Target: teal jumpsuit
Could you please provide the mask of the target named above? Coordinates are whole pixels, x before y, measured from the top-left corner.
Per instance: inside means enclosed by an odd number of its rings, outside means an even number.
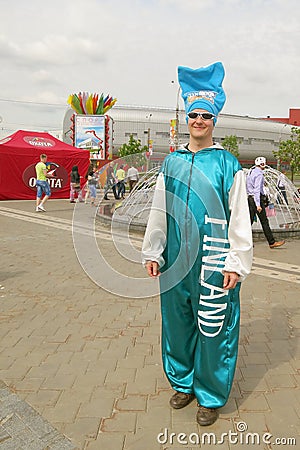
[[[232,290],[223,290],[223,271],[230,246],[228,238],[228,225],[230,220],[229,195],[236,173],[242,169],[237,159],[224,149],[211,147],[194,153],[183,147],[165,158],[161,171],[164,177],[167,220],[167,236],[163,256],[165,262],[161,270],[160,282],[162,325],[162,354],[164,371],[172,387],[177,391],[195,394],[199,404],[208,408],[219,408],[225,404],[230,393],[235,370],[238,348],[240,309],[239,300],[240,283]]]

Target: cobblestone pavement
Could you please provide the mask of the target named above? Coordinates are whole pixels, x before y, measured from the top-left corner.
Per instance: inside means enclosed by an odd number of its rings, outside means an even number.
[[[299,334],[300,240],[290,240],[281,248],[270,250],[265,241],[255,243],[255,260],[252,273],[242,286],[242,318],[238,365],[230,400],[222,410],[218,421],[210,427],[201,428],[195,423],[196,407],[195,401],[183,410],[172,410],[167,403],[172,392],[162,372],[160,349],[160,318],[158,298],[134,299],[116,296],[99,288],[80,267],[73,245],[71,231],[73,207],[65,200],[50,200],[47,204],[47,213],[35,213],[33,201],[0,202],[0,240],[1,244],[0,285],[1,324],[0,331],[0,379],[4,381],[0,386],[0,450],[80,449],[97,450],[174,450],[199,448],[212,449],[214,438],[217,449],[274,449],[281,445],[287,448],[300,448],[300,393],[299,388],[300,366]],[[135,276],[144,276],[142,267],[111,254],[111,263]],[[110,255],[112,245],[105,229],[98,237]],[[86,205],[88,215],[92,210],[91,205]],[[136,236],[137,247],[141,241],[141,236]],[[222,433],[229,434],[222,442]],[[202,433],[212,433],[209,437]]]

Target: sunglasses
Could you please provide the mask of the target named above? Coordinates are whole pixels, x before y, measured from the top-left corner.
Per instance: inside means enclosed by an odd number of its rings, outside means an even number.
[[[202,120],[210,120],[216,117],[214,114],[203,112],[205,113],[197,112],[190,112],[186,115],[191,119],[198,119],[196,118],[201,117]]]

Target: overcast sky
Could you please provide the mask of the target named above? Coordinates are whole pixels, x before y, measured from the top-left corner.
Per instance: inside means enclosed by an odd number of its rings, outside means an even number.
[[[196,68],[220,61],[224,63],[226,73],[224,83],[227,99],[223,112],[260,117],[269,115],[275,117],[287,117],[291,107],[300,107],[300,0],[52,0],[48,2],[39,0],[0,0],[0,56],[1,60],[0,83],[0,110],[2,134],[9,134],[17,129],[61,129],[69,94],[85,91],[109,94],[117,98],[120,105],[141,105],[175,107],[177,91],[177,66],[182,65]]]

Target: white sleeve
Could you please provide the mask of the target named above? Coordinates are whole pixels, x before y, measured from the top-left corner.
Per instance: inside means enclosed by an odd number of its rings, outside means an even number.
[[[157,179],[153,200],[146,230],[144,237],[142,249],[142,262],[144,265],[146,261],[156,261],[161,268],[164,264],[164,260],[162,256],[165,247],[167,230],[166,211],[165,186],[164,176],[161,172]]]
[[[229,206],[231,214],[228,231],[228,236],[230,247],[230,249],[225,261],[224,271],[235,272],[240,275],[240,281],[244,280],[251,270],[253,254],[253,249],[252,232],[247,197],[245,179],[243,171],[241,170],[236,173],[229,195]]]

